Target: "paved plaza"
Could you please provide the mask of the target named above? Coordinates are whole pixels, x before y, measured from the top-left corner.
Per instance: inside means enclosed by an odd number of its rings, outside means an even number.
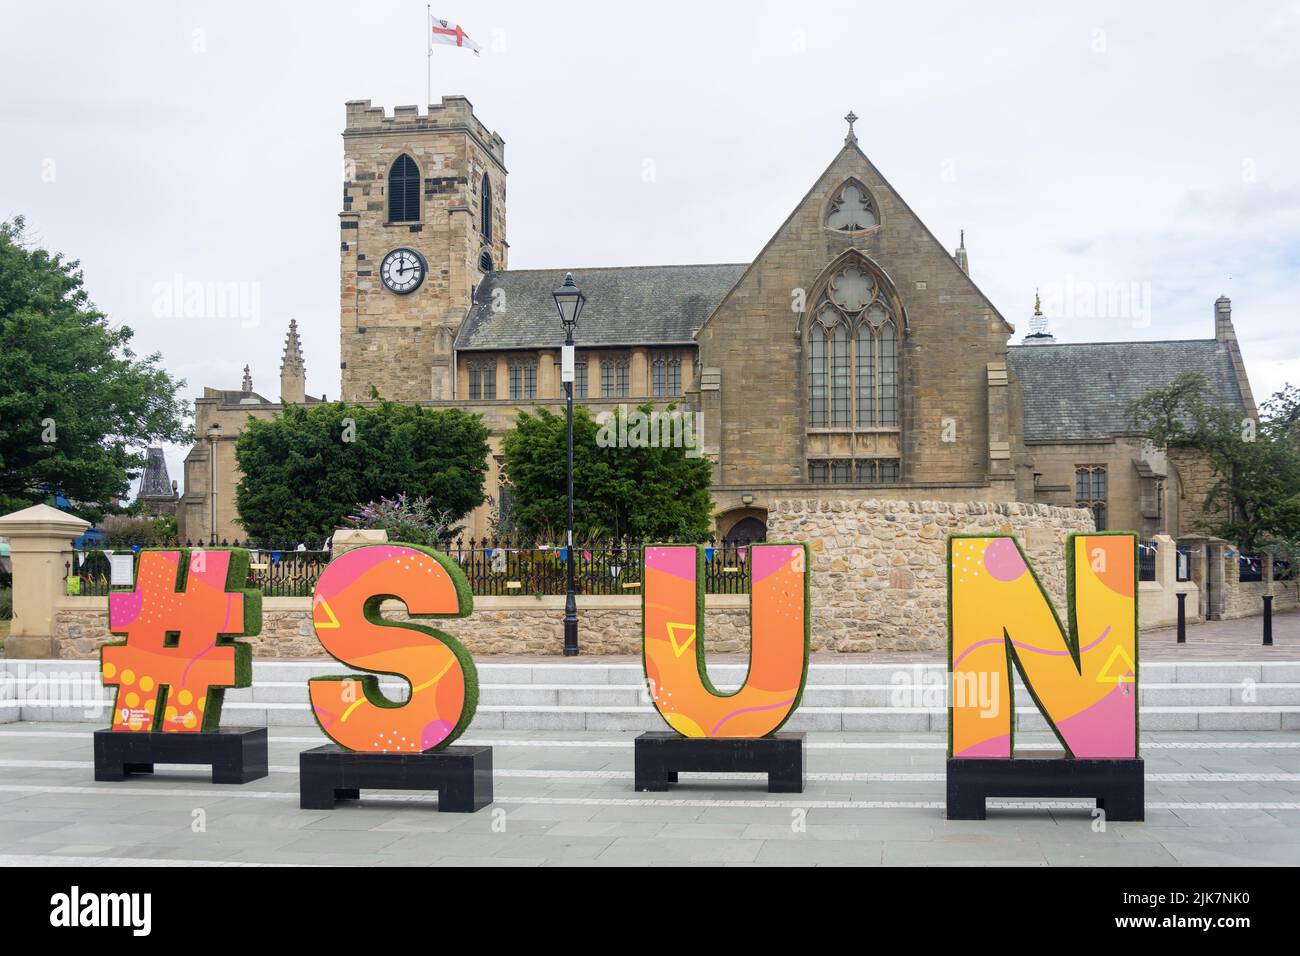
[[[1293,733],[1158,733],[1145,735],[1147,821],[1099,825],[1086,801],[991,801],[986,822],[948,822],[943,818],[945,740],[938,734],[808,734],[806,793],[769,796],[761,781],[683,774],[681,785],[668,794],[637,794],[632,789],[632,733],[547,732],[473,733],[460,741],[494,746],[496,803],[473,815],[437,813],[432,796],[374,792],[330,812],[298,809],[298,753],[325,740],[311,728],[281,728],[270,736],[270,776],[243,786],[213,786],[204,768],[160,767],[155,775],[112,784],[93,782],[91,728],[83,724],[19,723],[0,728],[0,864],[149,864],[526,865],[970,865],[1300,865],[1300,735]],[[1050,737],[1020,738],[1023,747],[1049,746]]]
[[[763,780],[687,773],[670,793],[635,793],[631,784],[634,730],[606,717],[609,730],[533,729],[548,719],[570,721],[573,708],[528,706],[538,694],[580,702],[595,715],[636,690],[614,684],[639,669],[639,660],[604,657],[564,659],[484,657],[479,666],[488,681],[531,680],[534,684],[488,684],[486,705],[461,743],[493,745],[496,803],[472,816],[437,812],[433,795],[373,791],[332,811],[298,809],[298,754],[327,741],[315,727],[280,723],[296,712],[229,708],[227,724],[271,722],[269,776],[244,786],[213,786],[206,769],[160,766],[156,775],[103,784],[93,781],[92,732],[107,723],[103,715],[73,723],[28,719],[0,725],[0,864],[116,864],[563,865],[1012,864],[1027,865],[1300,865],[1300,736],[1285,716],[1278,731],[1239,715],[1244,673],[1261,680],[1253,707],[1262,713],[1276,703],[1294,704],[1297,681],[1288,662],[1300,660],[1300,614],[1278,615],[1273,648],[1259,646],[1259,618],[1192,626],[1185,645],[1175,644],[1173,630],[1144,633],[1142,659],[1153,664],[1145,694],[1146,822],[1100,824],[1087,800],[991,801],[986,822],[949,822],[944,819],[945,741],[941,720],[918,732],[809,732],[806,753],[807,787],[805,794],[767,794]],[[887,704],[887,688],[817,683],[844,680],[836,666],[936,660],[935,655],[819,655],[815,656],[805,719],[822,704],[849,713],[854,703]],[[1220,730],[1159,731],[1157,725],[1182,704],[1203,712],[1232,711]],[[293,701],[305,691],[304,675],[327,662],[264,664],[293,671],[285,687],[265,682],[257,693]],[[1055,738],[1038,730],[1017,735],[1021,749],[1056,748]],[[610,685],[543,687],[539,681],[560,681],[589,675]],[[728,655],[709,655],[722,674],[743,662]],[[888,721],[889,707],[858,707]]]

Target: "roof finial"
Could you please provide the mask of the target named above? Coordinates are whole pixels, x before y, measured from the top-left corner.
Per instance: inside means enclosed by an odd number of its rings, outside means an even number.
[[[960,240],[959,245],[954,254],[954,259],[959,267],[965,274],[969,275],[969,260],[967,251],[964,242],[964,228],[960,232]]]
[[[304,362],[296,319],[291,319],[288,328],[282,360],[282,375],[285,370],[302,372]]]
[[[250,366],[246,364],[244,367],[243,372],[242,391],[245,393],[251,393],[253,390],[253,385],[251,377]]]
[[[1024,344],[1033,345],[1053,344],[1055,340],[1054,336],[1048,331],[1048,319],[1042,314],[1041,299],[1037,286],[1035,292],[1035,299],[1033,316],[1029,319],[1029,333],[1024,340]]]
[[[857,138],[853,128],[855,123],[859,118],[852,110],[843,118],[847,121],[849,128],[845,140],[846,145],[857,143]]]

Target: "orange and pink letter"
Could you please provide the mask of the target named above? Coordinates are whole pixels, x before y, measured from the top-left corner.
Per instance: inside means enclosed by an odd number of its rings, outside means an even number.
[[[1067,632],[1015,539],[1007,536],[953,536],[949,541],[950,663],[952,678],[950,709],[950,757],[1010,759],[1014,754],[1015,704],[1012,669],[1019,673],[1033,700],[1072,758],[1133,759],[1138,749],[1136,554],[1137,537],[1130,533],[1080,533],[1068,538],[1066,565],[1069,624]]]
[[[762,544],[749,547],[747,557],[751,579],[751,662],[744,686],[732,694],[719,693],[709,682],[705,668],[702,550],[695,546],[649,546],[644,551],[643,648],[645,672],[655,706],[668,725],[685,737],[741,738],[765,736],[779,730],[798,706],[807,674],[809,641],[807,551],[803,544]]]

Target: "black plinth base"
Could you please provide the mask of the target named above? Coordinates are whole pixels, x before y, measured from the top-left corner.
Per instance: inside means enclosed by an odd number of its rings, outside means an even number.
[[[305,809],[334,809],[337,800],[358,799],[362,789],[434,790],[438,792],[437,810],[445,812],[475,812],[493,802],[492,748],[488,746],[451,746],[442,751],[422,753],[371,753],[350,751],[332,744],[300,752],[300,808]]]
[[[778,733],[770,737],[734,739],[722,738],[687,738],[671,732],[646,732],[635,738],[635,791],[667,791],[670,784],[676,783],[680,772],[747,773],[767,773],[769,793],[802,793],[804,789],[804,733]]]
[[[1104,810],[1107,821],[1142,821],[1144,817],[1144,761],[1140,759],[949,759],[947,763],[947,820],[985,820],[985,799],[990,797],[1095,797],[1097,807]]]
[[[94,779],[98,781],[123,781],[128,775],[153,773],[155,764],[192,764],[210,765],[213,784],[241,784],[268,776],[268,736],[266,727],[255,728],[221,728],[215,731],[194,733],[182,732],[126,731],[101,730],[94,732]]]

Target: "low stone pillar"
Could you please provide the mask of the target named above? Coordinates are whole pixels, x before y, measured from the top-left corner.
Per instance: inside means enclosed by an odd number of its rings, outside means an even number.
[[[1157,557],[1155,571],[1155,580],[1163,588],[1171,592],[1175,589],[1177,573],[1176,565],[1177,557],[1177,546],[1172,537],[1162,534],[1154,535],[1153,541],[1157,546]]]
[[[388,539],[387,532],[383,530],[357,529],[337,529],[331,539],[331,559],[347,551],[365,545],[379,543],[386,543]]]
[[[72,541],[90,527],[90,523],[43,503],[0,517],[0,535],[10,541],[13,579],[13,616],[10,633],[5,643],[5,656],[9,659],[53,658],[58,656],[54,633],[54,609],[56,600],[65,590],[65,566],[72,558]]]

